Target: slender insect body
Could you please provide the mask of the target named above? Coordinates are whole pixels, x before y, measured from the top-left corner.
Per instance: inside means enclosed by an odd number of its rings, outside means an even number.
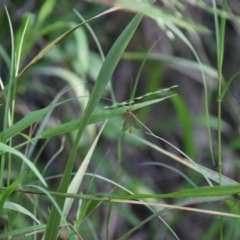
[[[129,130],[130,135],[132,132],[132,127],[139,129],[140,127],[140,126],[137,119],[133,113],[129,110],[125,110],[127,111],[123,114],[123,117],[125,120],[123,124],[122,131],[126,131],[128,128]]]

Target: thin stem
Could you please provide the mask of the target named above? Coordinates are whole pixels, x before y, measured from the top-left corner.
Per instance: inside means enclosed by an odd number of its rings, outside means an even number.
[[[215,1],[213,1],[214,10],[215,10],[214,16],[215,20],[216,35],[217,45],[217,56],[218,84],[218,158],[219,178],[219,184],[222,185],[222,150],[221,146],[222,146],[221,142],[222,138],[221,139],[222,125],[222,119],[221,121],[222,113],[222,97],[221,99],[222,93],[222,85],[223,81],[222,72],[222,68],[224,53],[225,30],[226,21],[225,17],[221,17],[221,21],[219,26],[217,13],[216,12],[217,8],[216,7]],[[220,217],[220,227],[219,225],[220,231],[220,239],[223,239],[223,219],[224,218]],[[223,0],[222,7],[222,11],[226,12],[227,4],[227,0]],[[222,213],[223,209],[222,202],[220,202],[220,210]]]

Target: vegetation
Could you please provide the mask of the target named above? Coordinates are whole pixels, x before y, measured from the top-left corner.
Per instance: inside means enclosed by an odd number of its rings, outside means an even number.
[[[180,1],[99,0],[82,2],[46,0],[33,6],[29,0],[22,3],[15,1],[8,2],[0,8],[1,43],[0,48],[1,90],[0,94],[1,108],[0,152],[1,160],[0,176],[1,190],[0,196],[1,222],[0,239],[181,239],[236,239],[239,234],[239,210],[238,203],[240,184],[236,181],[239,168],[239,94],[238,44],[240,19],[236,10],[239,4],[237,0],[229,3],[225,0],[219,6],[215,0],[208,4],[203,1]]]

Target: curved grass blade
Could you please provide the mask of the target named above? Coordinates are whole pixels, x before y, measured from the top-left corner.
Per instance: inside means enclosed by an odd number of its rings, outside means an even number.
[[[14,239],[18,239],[24,239],[25,236],[21,236],[21,237],[18,235],[25,235],[27,233],[37,231],[44,230],[46,226],[45,224],[40,224],[42,225],[35,225],[28,227],[23,227],[12,231],[8,231],[0,234],[0,239],[7,239],[5,238],[9,239],[10,237],[19,236]],[[11,238],[13,239],[15,238]]]
[[[0,194],[0,213],[2,213],[2,209],[4,205],[4,204],[10,195],[14,190],[14,189],[18,187],[18,184],[22,181],[26,174],[26,172],[24,172],[24,173],[19,176],[18,176],[16,180],[14,180],[14,182],[9,185],[4,192]]]
[[[85,111],[84,112],[77,134],[75,141],[62,178],[58,191],[64,193],[67,191],[73,167],[77,153],[78,149],[79,142],[85,128],[88,124],[91,117],[104,91],[106,86],[116,67],[122,55],[131,39],[143,16],[138,13],[128,25],[119,37],[110,50],[104,62],[94,86]],[[50,213],[47,226],[46,231],[45,239],[56,239],[60,223],[61,217],[55,207],[53,207]],[[62,210],[66,199],[57,198],[57,203]]]
[[[32,124],[37,121],[43,116],[59,105],[70,100],[66,100],[59,103],[54,104],[42,109],[32,112],[23,118],[12,126],[8,128],[3,132],[0,133],[0,139],[2,138],[4,142],[16,135],[28,127]],[[47,138],[67,133],[78,129],[81,123],[82,119],[81,117],[80,119],[74,120],[63,124],[54,128],[48,129],[41,133],[40,138]],[[124,113],[127,110],[123,107],[119,108],[108,110],[100,111],[96,111],[91,117],[88,123],[89,125],[95,123],[118,116]],[[136,110],[149,105],[160,102],[175,95],[171,95],[166,97],[153,100],[133,105],[131,107],[132,110]]]
[[[0,139],[4,142],[11,138],[12,137],[20,133],[20,132],[28,127],[37,121],[46,114],[50,112],[55,108],[60,105],[69,101],[73,99],[69,99],[58,103],[51,104],[51,105],[42,109],[35,111],[32,112],[10,127],[5,130],[4,132],[0,132]]]
[[[135,13],[137,12],[145,15],[155,20],[158,19],[165,23],[170,23],[185,29],[193,32],[196,31],[203,33],[210,33],[210,30],[205,27],[201,25],[191,21],[188,19],[183,17],[176,14],[169,13],[169,12],[153,5],[152,5],[150,1],[128,0],[113,0],[109,1],[103,0],[90,0],[93,2],[107,5],[114,6],[121,8],[126,11],[130,11]]]
[[[47,184],[43,177],[39,171],[33,163],[20,152],[13,148],[7,145],[0,142],[0,151],[3,153],[10,153],[15,155],[22,159],[29,168],[33,171],[40,181],[46,188],[47,186]]]
[[[233,81],[233,79],[234,81],[239,74],[240,74],[240,72],[238,72],[234,74],[226,83],[223,87],[223,88],[222,92],[220,96],[220,100],[224,99],[223,98],[230,86]]]
[[[49,52],[59,44],[67,37],[80,27],[86,23],[91,21],[104,15],[113,11],[115,11],[119,9],[117,8],[113,8],[104,12],[89,19],[84,22],[79,24],[73,28],[67,31],[54,40],[38,53],[23,69],[14,79],[12,79],[11,83],[6,86],[5,89],[0,92],[0,97],[2,97],[9,87],[11,87],[25,71],[41,59]]]
[[[166,94],[164,93],[174,88],[178,87],[178,85],[174,85],[174,86],[167,88],[158,90],[154,92],[149,92],[145,94],[138,97],[132,98],[131,100],[119,103],[117,102],[110,106],[103,107],[106,109],[111,108],[115,108],[119,106],[130,105],[131,105],[137,101],[135,100],[140,100],[144,98],[145,97],[149,97],[149,96],[162,93],[164,95]]]
[[[3,206],[4,209],[7,209],[17,211],[17,212],[28,216],[33,220],[39,225],[42,223],[28,210],[22,206],[13,202],[5,202]]]
[[[82,121],[82,118],[75,120],[63,124],[54,128],[49,129],[43,132],[40,137],[43,138],[47,138],[67,133],[78,129],[79,128]],[[88,123],[89,124],[91,124],[115,117],[123,114],[126,110],[126,108],[122,107],[118,108],[112,109],[111,110],[97,111],[93,113]],[[140,108],[148,106],[152,104],[160,102],[170,97],[174,96],[176,95],[172,95],[165,97],[137,104],[131,106],[131,109],[134,110],[140,109]]]

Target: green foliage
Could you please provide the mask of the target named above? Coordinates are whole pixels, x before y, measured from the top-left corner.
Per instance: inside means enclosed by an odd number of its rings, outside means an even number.
[[[227,21],[239,25],[239,18],[228,10],[227,1],[223,1],[221,10],[213,0],[211,6],[202,1],[183,3],[176,1],[163,2],[161,6],[152,1],[95,0],[99,5],[87,3],[63,3],[51,0],[40,3],[30,12],[26,12],[24,6],[17,2],[21,17],[7,5],[0,19],[2,29],[0,49],[1,85],[0,99],[1,107],[0,152],[1,161],[0,170],[0,206],[4,227],[0,233],[0,238],[63,239],[62,232],[67,232],[67,238],[92,239],[127,239],[138,232],[143,233],[141,239],[178,239],[177,232],[180,227],[187,240],[191,238],[190,232],[181,225],[182,221],[199,215],[211,222],[203,232],[199,231],[199,239],[236,239],[239,234],[239,210],[238,203],[240,188],[233,175],[239,171],[240,166],[238,162],[239,138],[236,132],[240,122],[238,115],[239,109],[231,95],[239,77],[239,72],[230,73],[228,78],[223,77],[227,64],[225,44]],[[155,51],[167,41],[161,36],[148,46],[143,45],[144,37],[152,33],[146,28],[140,28],[151,18],[151,31],[161,30],[161,34],[167,36],[171,50],[163,54]],[[212,31],[194,18],[195,7],[214,18],[215,39]],[[202,46],[204,37],[216,41],[216,54],[213,64]],[[118,31],[115,11],[124,12],[122,24]],[[218,170],[211,165],[210,157],[218,159]],[[191,79],[197,80],[198,91],[190,84],[185,83]],[[131,135],[125,130],[129,127],[137,127]],[[226,164],[233,174],[227,175]],[[201,224],[196,223],[194,227],[201,229]],[[68,12],[70,6],[75,8],[73,12]],[[189,50],[187,59],[183,52]],[[220,207],[216,206],[215,202],[220,202]],[[134,61],[135,69],[130,68]],[[110,32],[115,33],[112,40]],[[128,100],[121,99],[130,95]],[[124,61],[128,61],[124,68]]]

